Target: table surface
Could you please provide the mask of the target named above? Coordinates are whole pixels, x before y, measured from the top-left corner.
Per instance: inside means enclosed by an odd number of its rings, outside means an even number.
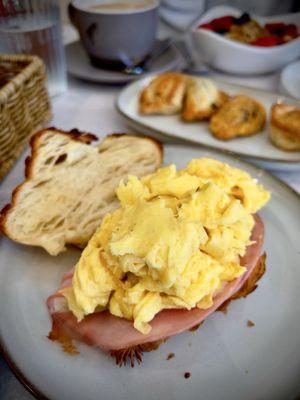
[[[67,130],[75,127],[81,130],[97,133],[100,137],[112,132],[128,132],[128,129],[117,113],[114,106],[115,100],[121,89],[120,87],[113,87],[97,84],[88,83],[73,79],[69,77],[69,87],[67,91],[53,101],[53,118],[51,125]],[[28,400],[33,398],[23,387],[17,380],[10,371],[2,357],[0,355],[0,400],[9,399]],[[292,173],[276,173],[276,175],[300,192],[300,173],[294,172]],[[254,80],[248,80],[252,86],[259,86],[276,91],[276,75],[272,77],[261,79],[261,86],[259,83],[259,78]],[[230,77],[229,81],[241,83],[241,78]],[[5,179],[1,184],[5,186]]]

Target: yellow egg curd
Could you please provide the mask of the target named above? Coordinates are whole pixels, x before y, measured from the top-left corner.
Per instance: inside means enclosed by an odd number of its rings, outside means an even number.
[[[245,172],[209,158],[193,159],[185,169],[177,171],[173,164],[139,180],[136,176],[130,176],[126,182],[121,182],[116,192],[120,202],[120,208],[106,215],[102,223],[89,242],[76,266],[71,287],[61,290],[67,300],[69,308],[79,320],[96,311],[108,310],[115,316],[132,320],[135,328],[146,335],[151,329],[150,322],[160,310],[175,308],[191,309],[197,307],[204,309],[210,307],[213,303],[214,294],[221,288],[223,282],[233,280],[245,272],[245,268],[240,265],[240,257],[244,255],[249,244],[254,221],[252,214],[261,208],[269,199],[269,193]]]

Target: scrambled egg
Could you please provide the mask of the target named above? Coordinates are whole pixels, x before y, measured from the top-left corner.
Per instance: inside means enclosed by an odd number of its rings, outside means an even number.
[[[71,287],[61,290],[68,302],[69,308],[80,321],[86,315],[96,311],[109,310],[113,315],[132,320],[136,329],[145,334],[151,330],[150,322],[162,309],[179,308],[190,309],[197,307],[205,309],[213,304],[214,294],[221,288],[224,281],[231,281],[245,272],[245,268],[240,265],[240,256],[244,255],[247,247],[250,243],[250,237],[254,222],[252,215],[268,201],[269,193],[245,172],[209,158],[193,159],[184,170],[177,171],[175,166],[171,165],[141,179],[131,176],[117,188],[117,195],[120,201],[120,208],[106,216],[86,247],[76,267]]]

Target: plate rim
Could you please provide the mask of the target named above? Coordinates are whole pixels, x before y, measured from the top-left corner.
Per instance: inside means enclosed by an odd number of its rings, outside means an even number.
[[[123,78],[104,78],[96,79],[86,75],[85,76],[74,73],[69,69],[69,66],[67,52],[70,47],[78,44],[82,46],[85,53],[86,51],[81,43],[81,39],[78,39],[65,45],[66,61],[66,70],[72,77],[88,82],[92,82],[102,84],[108,84],[123,85],[128,84],[134,82],[142,77],[144,78],[148,77],[154,73],[150,68],[149,72],[145,72],[140,75],[135,76],[133,75],[126,75],[125,73]],[[162,69],[161,72],[165,72],[167,70],[171,70],[175,69],[180,65],[181,59],[181,54],[173,43],[167,51],[173,51],[175,56],[173,58],[171,67],[166,69]],[[157,37],[156,42],[163,40]],[[109,72],[119,72],[117,71],[108,71]],[[87,53],[85,57],[88,57]]]
[[[236,156],[244,158],[252,159],[269,163],[294,164],[298,164],[300,167],[300,153],[299,155],[299,159],[294,160],[284,159],[271,158],[267,158],[263,156],[253,155],[247,155],[238,151],[216,147],[212,145],[201,143],[193,139],[186,139],[188,138],[174,136],[170,134],[155,128],[151,127],[144,123],[136,120],[125,113],[121,108],[120,104],[121,98],[129,87],[137,84],[145,79],[155,78],[158,74],[152,74],[128,83],[121,91],[118,95],[115,101],[115,108],[122,118],[124,118],[127,122],[135,124],[143,128],[151,131],[158,135],[164,136],[170,138],[174,140],[179,140],[185,143],[190,143],[195,144],[201,147],[228,155],[232,156]],[[285,98],[295,103],[300,103],[298,99],[275,92],[266,90],[259,88],[254,88],[228,82],[224,80],[212,77],[211,79],[217,82],[224,83],[236,87],[247,89],[252,89],[263,93]],[[185,74],[191,76],[196,76],[191,74]],[[202,75],[196,75],[200,77]]]
[[[32,396],[38,400],[50,400],[50,398],[48,397],[29,380],[26,375],[16,363],[6,347],[4,343],[3,336],[0,330],[0,353],[8,366],[10,370],[16,378],[22,385]],[[284,189],[289,191],[299,203],[300,207],[300,192],[298,192],[292,187],[278,177],[274,175],[270,172],[255,165],[239,157],[235,157],[234,160],[238,160],[238,162],[242,164],[242,167],[246,167],[251,166],[257,174],[263,171],[264,175],[278,184]],[[183,147],[187,149],[193,149],[186,144],[174,143],[163,144],[163,147],[170,147],[175,149],[177,147]],[[211,151],[217,156],[218,155],[218,151],[214,149],[208,149]],[[230,158],[234,157],[230,154],[226,154],[224,155]]]
[[[0,353],[9,369],[17,380],[23,387],[28,392],[36,399],[39,400],[51,400],[51,399],[47,397],[27,378],[23,372],[17,365],[13,359],[5,345],[4,345],[2,337],[0,337]]]

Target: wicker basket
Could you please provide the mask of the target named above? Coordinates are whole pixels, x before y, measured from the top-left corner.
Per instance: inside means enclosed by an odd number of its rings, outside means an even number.
[[[22,151],[26,143],[32,134],[43,126],[44,123],[51,118],[51,112],[49,99],[45,84],[46,78],[44,63],[37,56],[17,55],[0,55],[0,180],[6,174]]]

